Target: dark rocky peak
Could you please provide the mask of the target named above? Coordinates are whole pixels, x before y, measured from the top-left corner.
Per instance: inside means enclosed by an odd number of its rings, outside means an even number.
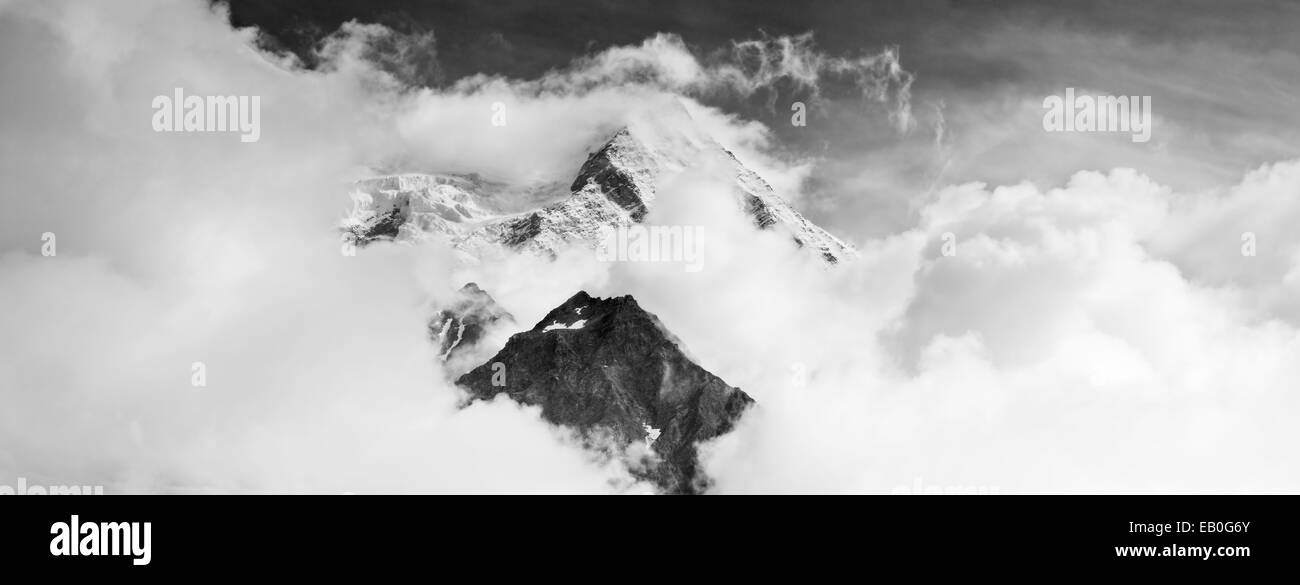
[[[556,323],[571,324],[581,321],[589,323],[597,323],[623,309],[633,312],[644,313],[631,296],[618,297],[603,299],[592,297],[584,291],[580,291],[551,311],[535,326],[534,330],[543,329]]]
[[[698,467],[696,444],[728,432],[753,400],[746,394],[689,360],[677,340],[654,315],[642,309],[632,296],[597,298],[580,291],[550,312],[530,330],[513,335],[498,354],[456,381],[470,393],[470,400],[488,399],[503,393],[518,403],[541,406],[543,418],[552,423],[574,429],[596,450],[622,457],[639,451],[642,455],[627,461],[635,474],[668,493],[699,493],[710,483]]]

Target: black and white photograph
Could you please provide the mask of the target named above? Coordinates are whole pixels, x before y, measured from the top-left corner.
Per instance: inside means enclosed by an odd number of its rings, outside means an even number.
[[[1093,496],[1268,496],[1300,493],[1300,2],[946,0],[886,1],[600,0],[0,0],[0,495],[126,496],[125,511],[159,497],[198,509],[232,495],[294,507],[300,496],[671,495],[932,495],[1048,498],[1032,505],[1068,508]],[[1250,557],[1246,537],[1269,518],[1247,514],[1207,517],[1190,504],[1175,514],[1127,518],[1093,542],[1104,556]],[[162,536],[146,512],[90,517],[65,504],[30,540],[50,564],[115,553],[124,567],[162,560]],[[1184,532],[1215,534],[1214,547],[1179,549]],[[443,498],[410,498],[393,506],[448,507]],[[120,551],[106,522],[140,522],[123,527]],[[916,500],[850,500],[872,507]]]

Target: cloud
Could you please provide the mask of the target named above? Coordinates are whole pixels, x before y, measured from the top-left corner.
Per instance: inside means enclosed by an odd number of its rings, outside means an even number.
[[[429,297],[419,270],[445,272],[449,258],[392,246],[352,258],[342,254],[334,227],[353,171],[400,143],[391,114],[400,97],[390,75],[340,51],[328,72],[308,72],[252,49],[252,31],[231,31],[221,10],[198,3],[140,2],[113,5],[31,2],[10,4],[1,15],[5,101],[17,121],[0,135],[5,212],[0,247],[0,301],[13,308],[0,317],[0,477],[26,477],[35,482],[106,485],[107,491],[240,491],[599,492],[623,489],[625,472],[593,461],[531,410],[504,401],[456,410],[457,393],[439,374],[424,329]],[[156,134],[149,125],[151,97],[175,87],[196,95],[261,95],[263,108],[261,141],[247,145],[229,134]],[[41,255],[44,232],[56,235],[56,256]],[[191,386],[193,363],[205,366],[206,387]]]
[[[1291,357],[1300,345],[1296,321],[1259,318],[1254,306],[1294,270],[1294,264],[1269,266],[1241,256],[1236,236],[1219,241],[1257,281],[1217,285],[1184,274],[1148,242],[1170,226],[1196,228],[1172,191],[1129,169],[1108,173],[1080,172],[1064,187],[1043,191],[1028,183],[991,189],[979,184],[948,186],[921,213],[921,224],[905,234],[866,246],[867,265],[850,267],[840,279],[858,279],[898,294],[857,303],[888,317],[874,321],[847,306],[855,299],[846,286],[794,290],[784,306],[813,309],[762,312],[747,333],[730,341],[729,354],[745,356],[743,368],[721,353],[723,375],[747,388],[762,405],[738,432],[717,442],[709,463],[723,492],[891,492],[916,485],[995,487],[999,492],[1295,492],[1300,478],[1282,447],[1296,440],[1294,428],[1278,413],[1293,412],[1298,402],[1291,388],[1300,371]],[[1233,189],[1225,206],[1250,206],[1273,190],[1299,187],[1289,163],[1258,170]],[[826,333],[829,337],[770,345],[803,329]],[[850,325],[844,331],[812,321],[824,313]],[[956,235],[956,255],[944,256],[941,246],[945,232]],[[795,361],[810,374],[801,387],[790,370]],[[817,344],[811,360],[804,343]],[[720,309],[705,302],[701,313]]]
[[[774,234],[753,230],[709,162],[661,177],[652,222],[705,226],[704,271],[690,274],[673,265],[600,264],[584,249],[565,250],[554,262],[516,254],[477,266],[459,265],[440,248],[374,245],[353,258],[342,254],[333,227],[347,206],[347,183],[373,167],[476,172],[517,185],[559,182],[561,194],[589,150],[621,124],[654,124],[681,111],[794,200],[818,161],[781,156],[771,128],[709,104],[718,92],[753,96],[777,87],[822,97],[836,81],[909,121],[911,76],[898,65],[898,51],[835,58],[816,51],[810,36],[761,38],[701,56],[672,34],[596,53],[531,81],[479,75],[441,87],[413,87],[403,64],[433,37],[399,40],[375,25],[349,24],[320,47],[323,66],[306,71],[292,58],[256,51],[256,30],[231,31],[221,10],[189,2],[11,2],[0,8],[0,100],[12,109],[1,137],[0,302],[10,308],[0,319],[0,477],[23,476],[42,483],[105,483],[110,490],[273,491],[597,492],[636,489],[619,466],[596,462],[529,410],[501,401],[456,410],[457,391],[440,375],[424,328],[431,304],[472,279],[528,326],[579,288],[602,296],[632,294],[683,341],[694,360],[759,400],[736,432],[708,446],[706,462],[720,492],[890,492],[903,485],[990,486],[1009,492],[1296,491],[1300,478],[1289,462],[1295,396],[1297,238],[1290,235],[1300,165],[1294,161],[1262,166],[1231,188],[1209,194],[1172,187],[1134,170],[1073,171],[1061,187],[1045,189],[1014,179],[999,187],[967,181],[913,197],[884,233],[857,234],[862,259],[830,271]],[[158,134],[149,128],[150,99],[177,86],[197,95],[262,95],[262,139],[247,145],[228,135]],[[995,119],[1006,110],[945,99],[938,124],[955,158],[973,143],[1017,136],[1016,124],[971,125],[971,115]],[[1258,256],[1240,256],[1245,231],[1258,235]],[[43,233],[57,234],[58,256],[40,255]],[[206,365],[207,387],[190,386],[193,362]],[[1014,112],[1033,103],[1013,94],[996,103]],[[855,208],[839,197],[826,203],[846,216]],[[943,255],[944,234],[955,236],[956,255]],[[852,213],[854,227],[872,219]]]
[[[768,109],[773,109],[778,92],[790,90],[792,99],[806,99],[819,104],[827,88],[848,85],[864,100],[885,105],[888,116],[900,132],[912,128],[910,89],[915,76],[902,67],[898,47],[889,47],[878,53],[865,53],[857,57],[833,56],[818,50],[810,32],[799,35],[768,36],[732,42],[730,49],[704,55],[692,50],[678,34],[658,33],[639,45],[615,46],[594,54],[575,59],[569,66],[548,72],[535,80],[508,80],[500,76],[481,74],[463,78],[453,85],[457,93],[474,93],[510,84],[517,92],[539,96],[572,96],[619,87],[650,88],[681,96],[699,97],[768,95]]]
[[[432,30],[401,32],[383,25],[371,23],[363,24],[354,20],[342,24],[339,29],[322,41],[314,54],[315,63],[327,70],[345,60],[364,61],[404,82],[425,85],[437,85],[444,75],[439,64],[436,38]]]
[[[1152,250],[1171,262],[1193,279],[1230,290],[1242,289],[1245,302],[1253,303],[1252,312],[1256,319],[1281,318],[1290,323],[1300,323],[1300,253],[1300,238],[1292,228],[1300,219],[1300,204],[1294,196],[1300,177],[1300,164],[1295,160],[1265,165],[1247,174],[1241,183],[1226,191],[1195,197],[1179,197],[1172,204],[1178,220],[1153,233],[1150,239]]]

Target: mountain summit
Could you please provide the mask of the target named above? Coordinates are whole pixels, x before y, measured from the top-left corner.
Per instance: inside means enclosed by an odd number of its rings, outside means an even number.
[[[525,199],[533,203],[551,201],[530,209],[506,209],[503,202],[520,199],[518,189],[505,194],[506,187],[471,176],[407,174],[372,178],[357,182],[354,196],[358,205],[343,223],[345,237],[361,245],[380,238],[413,241],[445,237],[457,249],[474,258],[486,248],[500,246],[550,255],[575,242],[594,247],[600,244],[606,229],[642,223],[656,201],[656,182],[670,174],[698,166],[701,159],[722,159],[738,207],[751,217],[755,228],[785,233],[796,246],[811,251],[828,264],[835,264],[856,254],[852,247],[804,218],[763,179],[739,161],[732,153],[697,128],[683,110],[666,124],[637,123],[620,129],[593,151],[581,165],[565,196],[557,194],[554,186],[534,187]]]
[[[581,291],[551,311],[530,330],[513,335],[498,354],[456,381],[470,393],[472,400],[489,399],[503,393],[519,403],[540,406],[546,421],[578,430],[591,445],[629,453],[629,447],[646,446],[651,454],[647,461],[631,461],[634,473],[668,493],[698,493],[708,486],[708,480],[698,467],[696,443],[728,433],[753,399],[688,359],[679,342],[654,315],[642,309],[631,296],[601,299]]]
[[[449,362],[463,354],[470,352],[485,336],[489,328],[498,324],[511,325],[515,323],[513,316],[503,308],[486,292],[475,283],[471,282],[465,285],[455,294],[453,299],[434,315],[427,326],[431,340],[438,346],[438,358],[443,362]]]

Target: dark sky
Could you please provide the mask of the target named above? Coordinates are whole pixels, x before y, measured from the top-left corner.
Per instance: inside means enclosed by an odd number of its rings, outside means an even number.
[[[311,49],[345,22],[379,23],[405,33],[433,33],[436,48],[429,55],[405,56],[406,81],[440,87],[477,72],[527,80],[613,46],[637,45],[658,32],[676,33],[701,57],[730,46],[730,41],[813,32],[818,50],[835,57],[875,54],[885,47],[899,46],[903,68],[915,75],[911,98],[915,129],[900,137],[852,92],[824,94],[830,106],[810,117],[807,128],[791,127],[785,103],[804,97],[783,94],[776,109],[768,103],[710,104],[766,124],[777,138],[777,148],[823,159],[810,185],[811,215],[833,227],[844,215],[827,211],[860,205],[885,226],[909,212],[909,201],[937,184],[973,181],[1010,185],[1025,179],[1044,185],[1062,184],[1077,171],[1132,167],[1178,189],[1198,190],[1234,184],[1244,172],[1265,163],[1297,156],[1300,126],[1300,1],[1059,1],[1009,0],[814,1],[676,0],[640,1],[554,0],[532,2],[387,0],[230,0],[234,25],[260,27],[274,43],[311,61]],[[1068,86],[1113,95],[1152,95],[1157,129],[1153,141],[1140,145],[1118,136],[1046,134],[1041,129],[1041,101]]]
[[[987,83],[991,78],[1014,77],[1017,69],[981,58],[965,50],[960,38],[1008,24],[1127,35],[1153,42],[1213,38],[1246,48],[1268,50],[1300,47],[1300,35],[1294,35],[1296,6],[1273,2],[1163,1],[920,0],[850,1],[657,0],[653,1],[569,0],[515,1],[487,0],[230,0],[233,25],[258,26],[304,57],[313,44],[348,20],[381,23],[405,32],[434,31],[437,43],[441,82],[480,72],[527,78],[569,62],[573,57],[617,45],[635,44],[658,32],[674,32],[705,51],[724,46],[729,40],[751,38],[761,31],[774,35],[814,32],[820,47],[832,54],[856,53],[889,45],[902,46],[908,67],[923,73],[917,83]]]
[[[434,29],[442,67],[448,80],[478,72],[505,74],[511,77],[531,77],[569,62],[573,57],[615,45],[635,44],[658,32],[673,32],[706,51],[724,45],[728,40],[754,37],[760,30],[775,35],[815,31],[820,44],[833,51],[856,51],[871,45],[911,43],[921,31],[917,25],[935,14],[954,14],[957,19],[985,2],[962,3],[954,9],[945,1],[863,3],[859,2],[824,2],[814,7],[810,3],[676,0],[645,2],[585,0],[555,0],[535,2],[382,0],[377,2],[337,0],[317,1],[289,0],[272,1],[238,0],[231,2],[233,24],[259,26],[299,53],[347,20],[377,22],[408,32]]]

